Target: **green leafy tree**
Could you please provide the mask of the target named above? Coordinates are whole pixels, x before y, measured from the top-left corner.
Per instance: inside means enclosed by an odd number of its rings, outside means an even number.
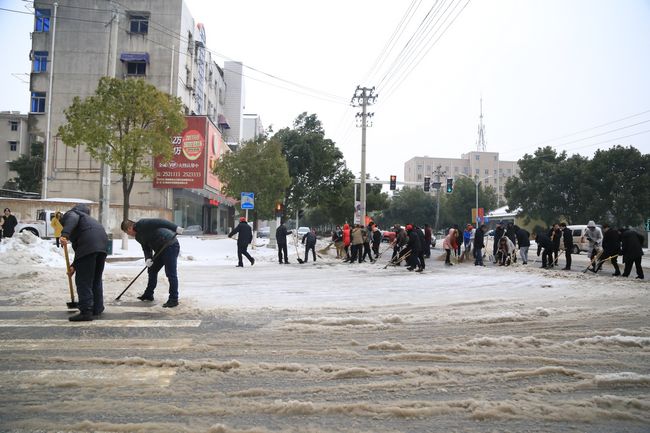
[[[273,137],[282,143],[282,147],[288,166],[291,183],[286,192],[286,210],[292,214],[298,209],[305,207],[315,207],[322,202],[332,202],[337,197],[341,197],[344,189],[353,177],[352,173],[346,168],[342,153],[332,140],[325,138],[325,133],[321,123],[315,114],[308,115],[305,111],[297,117],[291,129],[285,128],[277,132]]]
[[[40,143],[32,143],[30,155],[21,155],[18,159],[8,162],[9,169],[16,172],[18,176],[10,180],[6,183],[6,187],[10,186],[17,190],[31,192],[40,192],[42,184],[43,156],[43,145]]]
[[[426,223],[431,224],[435,216],[435,203],[432,197],[421,189],[413,188],[404,188],[394,195],[387,209],[383,212],[383,216],[379,220],[379,224],[386,227],[396,224],[404,225],[410,223],[422,226]]]
[[[629,225],[634,226],[640,225],[649,216],[650,208],[650,154],[642,154],[637,148],[616,146],[608,150],[597,150],[583,178],[584,189],[586,194],[583,198],[584,207],[587,211],[586,218],[609,223],[615,226]]]
[[[309,224],[316,225],[326,223],[334,225],[341,224],[346,222],[350,223],[353,219],[354,213],[354,181],[352,178],[349,183],[344,186],[339,194],[332,194],[326,195],[321,203],[310,214]],[[389,206],[389,199],[388,194],[382,192],[382,185],[366,183],[366,208],[369,215],[376,213],[380,213]],[[312,214],[319,215],[318,219],[311,219]]]
[[[574,178],[572,174],[566,171],[562,172],[563,177],[558,174],[566,159],[566,152],[558,154],[552,147],[548,146],[544,148],[538,148],[532,156],[527,154],[519,161],[520,173],[518,177],[510,177],[506,183],[505,195],[509,208],[514,209],[521,207],[524,215],[528,221],[532,218],[540,219],[549,225],[557,221],[559,217],[565,215],[567,211],[566,202],[563,195],[568,183],[572,182]]]
[[[454,188],[451,194],[444,194],[441,201],[440,218],[441,223],[439,227],[448,227],[457,224],[461,226],[469,223],[473,224],[472,217],[472,208],[476,207],[476,185],[474,181],[465,177],[459,177],[454,182]],[[486,213],[490,210],[497,208],[497,195],[493,187],[489,186],[485,187],[480,183],[478,198],[479,208],[484,208]]]
[[[74,148],[83,146],[92,157],[109,165],[120,174],[123,196],[123,219],[128,219],[130,194],[137,174],[147,177],[152,175],[153,171],[152,157],[160,156],[167,160],[171,159],[172,153],[171,136],[179,134],[185,126],[181,100],[160,91],[154,86],[141,79],[128,79],[124,80],[108,77],[102,77],[94,94],[82,100],[76,96],[71,106],[64,110],[67,122],[59,128],[58,133],[65,144]]]
[[[222,192],[232,197],[239,197],[241,192],[251,191],[255,193],[255,215],[261,219],[269,219],[274,217],[276,203],[283,201],[285,191],[291,182],[286,161],[282,152],[282,143],[277,140],[262,137],[257,140],[244,143],[238,152],[232,152],[222,155],[214,171],[224,184]]]

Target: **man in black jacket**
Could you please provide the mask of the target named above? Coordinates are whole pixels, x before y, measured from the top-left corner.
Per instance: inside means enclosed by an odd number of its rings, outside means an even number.
[[[566,264],[563,270],[570,270],[572,263],[572,254],[574,245],[573,242],[573,235],[572,230],[568,228],[566,222],[560,223],[560,228],[562,235],[562,240],[564,245],[564,249],[566,261]]]
[[[422,272],[423,268],[419,262],[419,257],[421,250],[420,239],[417,233],[419,229],[414,227],[410,224],[406,224],[406,231],[408,238],[406,249],[404,254],[410,252],[407,261],[409,265],[407,268],[409,271],[413,271],[417,266],[418,268],[417,272]]]
[[[621,273],[617,262],[617,258],[620,252],[621,247],[620,234],[617,230],[612,229],[608,224],[602,224],[603,234],[603,241],[602,245],[603,249],[603,256],[605,259],[599,261],[598,265],[595,271],[596,273],[601,269],[604,262],[609,260],[614,268],[615,271],[613,276],[619,276]]]
[[[492,248],[493,250],[494,263],[496,263],[496,255],[498,248],[499,242],[505,231],[503,226],[505,222],[502,221],[498,222],[494,231],[493,244]]]
[[[550,239],[552,243],[553,263],[554,266],[559,264],[558,260],[560,247],[562,240],[562,232],[560,228],[559,224],[555,223],[550,229],[548,234]]]
[[[537,253],[539,257],[542,252],[542,268],[546,268],[551,269],[553,266],[553,245],[549,236],[540,230],[537,234],[536,232],[535,240],[538,246]]]
[[[282,221],[276,230],[276,239],[278,247],[278,256],[279,264],[289,264],[288,260],[287,245],[287,235],[292,233],[292,231],[288,231],[286,227]]]
[[[514,229],[516,236],[516,245],[518,246],[521,259],[522,259],[522,264],[526,266],[528,259],[528,253],[530,245],[530,235],[528,231],[515,225]]]
[[[2,224],[3,237],[9,238],[13,236],[15,228],[18,223],[16,218],[11,212],[9,208],[4,208],[4,221]]]
[[[162,307],[171,308],[178,306],[178,286],[177,263],[180,247],[175,235],[183,233],[183,228],[167,220],[154,218],[143,218],[136,222],[127,219],[121,223],[121,229],[126,233],[134,237],[141,245],[145,259],[145,263],[148,269],[148,282],[144,293],[137,298],[143,301],[154,301],[154,291],[157,285],[157,276],[163,265],[169,282],[169,297]]]
[[[487,231],[487,227],[484,223],[475,231],[474,244],[474,255],[475,261],[474,266],[484,266],[483,261],[483,254],[482,250],[485,246],[484,239],[485,232]]]
[[[243,267],[243,261],[242,256],[246,256],[250,262],[251,266],[254,265],[255,259],[248,253],[247,249],[249,244],[252,243],[253,238],[252,234],[252,230],[250,226],[247,222],[245,217],[241,217],[239,220],[239,225],[232,230],[228,235],[229,238],[231,238],[238,233],[237,244],[238,263],[237,267]]]
[[[304,263],[308,263],[308,255],[309,251],[312,251],[313,261],[316,261],[315,244],[316,246],[317,237],[314,229],[310,229],[308,232],[303,235],[302,240],[302,244],[305,245],[304,259]],[[361,254],[361,251],[358,252]]]
[[[78,305],[80,312],[76,315],[69,317],[69,321],[92,321],[94,316],[98,316],[104,311],[103,298],[103,285],[102,278],[107,252],[108,236],[100,223],[90,216],[90,211],[88,205],[82,204],[75,206],[63,215],[61,221],[63,228],[61,233],[60,242],[64,247],[70,242],[75,252],[74,260],[70,267],[70,276],[75,275],[75,282],[78,298]]]
[[[642,245],[644,239],[642,235],[631,229],[621,229],[621,239],[623,259],[625,265],[622,277],[629,277],[633,263],[635,265],[637,274],[637,279],[644,279],[644,275],[641,263],[643,254]]]

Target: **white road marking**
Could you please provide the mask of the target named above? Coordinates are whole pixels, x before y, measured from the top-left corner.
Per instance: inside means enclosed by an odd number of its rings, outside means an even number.
[[[92,321],[82,322],[71,322],[66,319],[39,319],[35,320],[31,319],[27,320],[19,319],[14,320],[0,320],[0,327],[67,327],[74,326],[97,327],[128,327],[132,328],[145,327],[173,328],[178,327],[197,327],[201,325],[201,320],[114,320],[100,319]]]
[[[76,312],[76,309],[67,309],[62,301],[61,305],[52,306],[54,305],[4,305],[0,306],[0,312]],[[143,304],[143,307],[131,306],[105,305],[105,313],[116,312],[116,313],[129,312],[139,312],[143,313],[154,312],[160,312],[160,310],[151,308],[157,306],[154,304]]]
[[[168,387],[176,372],[176,368],[168,368],[126,367],[122,366],[118,368],[108,368],[80,370],[76,369],[60,370],[16,370],[0,371],[0,380],[4,386],[15,385],[23,388],[33,386],[41,387],[49,385],[54,386],[75,381],[80,381],[107,384],[111,386],[124,386],[145,384],[163,387]]]
[[[190,346],[192,341],[191,339],[84,339],[80,340],[74,339],[17,339],[15,340],[4,340],[0,341],[0,351],[29,350],[42,350],[65,349],[76,350],[97,350],[101,345],[101,350],[123,350],[128,349],[147,350],[166,349],[164,350],[186,348]]]

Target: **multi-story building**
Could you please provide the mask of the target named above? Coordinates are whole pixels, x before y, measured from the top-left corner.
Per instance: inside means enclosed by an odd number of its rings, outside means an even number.
[[[409,182],[416,182],[423,185],[424,177],[429,176],[432,182],[441,180],[444,189],[445,178],[457,179],[463,177],[468,177],[474,180],[478,179],[485,186],[492,186],[497,193],[499,202],[505,202],[504,192],[505,184],[508,178],[517,175],[519,170],[517,161],[500,161],[498,152],[487,152],[471,151],[466,154],[462,154],[460,158],[414,157],[407,161],[404,166],[404,181]],[[432,187],[431,194],[436,193]]]
[[[241,141],[243,142],[256,139],[264,134],[264,128],[260,116],[256,114],[243,114],[242,130],[242,134]]]
[[[242,75],[230,74],[227,82],[224,70],[215,62],[206,46],[206,28],[195,22],[183,0],[87,0],[82,3],[72,0],[45,1],[38,0],[34,2],[35,16],[31,56],[33,66],[30,81],[31,103],[28,128],[30,141],[43,143],[47,153],[45,197],[73,197],[98,201],[100,186],[100,162],[94,159],[82,148],[68,148],[57,136],[57,130],[65,121],[64,109],[70,105],[74,97],[84,98],[93,94],[101,76],[113,76],[124,79],[142,78],[159,89],[181,99],[186,115],[206,116],[215,125],[219,140],[230,128],[229,122],[239,127],[242,110],[235,107],[242,105]],[[151,178],[138,177],[130,196],[131,205],[172,210],[177,223],[201,225],[210,229],[211,211],[233,213],[232,201],[222,197],[219,191],[206,183],[199,188],[154,188]],[[122,189],[119,185],[120,179],[114,174],[111,179],[110,198],[111,207],[122,205]],[[228,88],[240,90],[229,97]],[[231,98],[237,104],[229,104]]]
[[[29,155],[30,152],[29,145],[27,125],[27,115],[16,111],[0,111],[0,188],[4,188],[4,185],[11,179],[17,176],[16,172],[10,170],[9,163],[17,159],[22,155]]]

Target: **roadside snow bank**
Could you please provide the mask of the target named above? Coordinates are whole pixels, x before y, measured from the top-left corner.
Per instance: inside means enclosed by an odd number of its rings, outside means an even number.
[[[53,244],[51,240],[43,240],[28,231],[24,231],[16,234],[11,238],[4,238],[0,244],[0,264],[12,265],[31,264],[43,264],[49,266],[64,266],[65,262],[62,248],[58,248]]]

